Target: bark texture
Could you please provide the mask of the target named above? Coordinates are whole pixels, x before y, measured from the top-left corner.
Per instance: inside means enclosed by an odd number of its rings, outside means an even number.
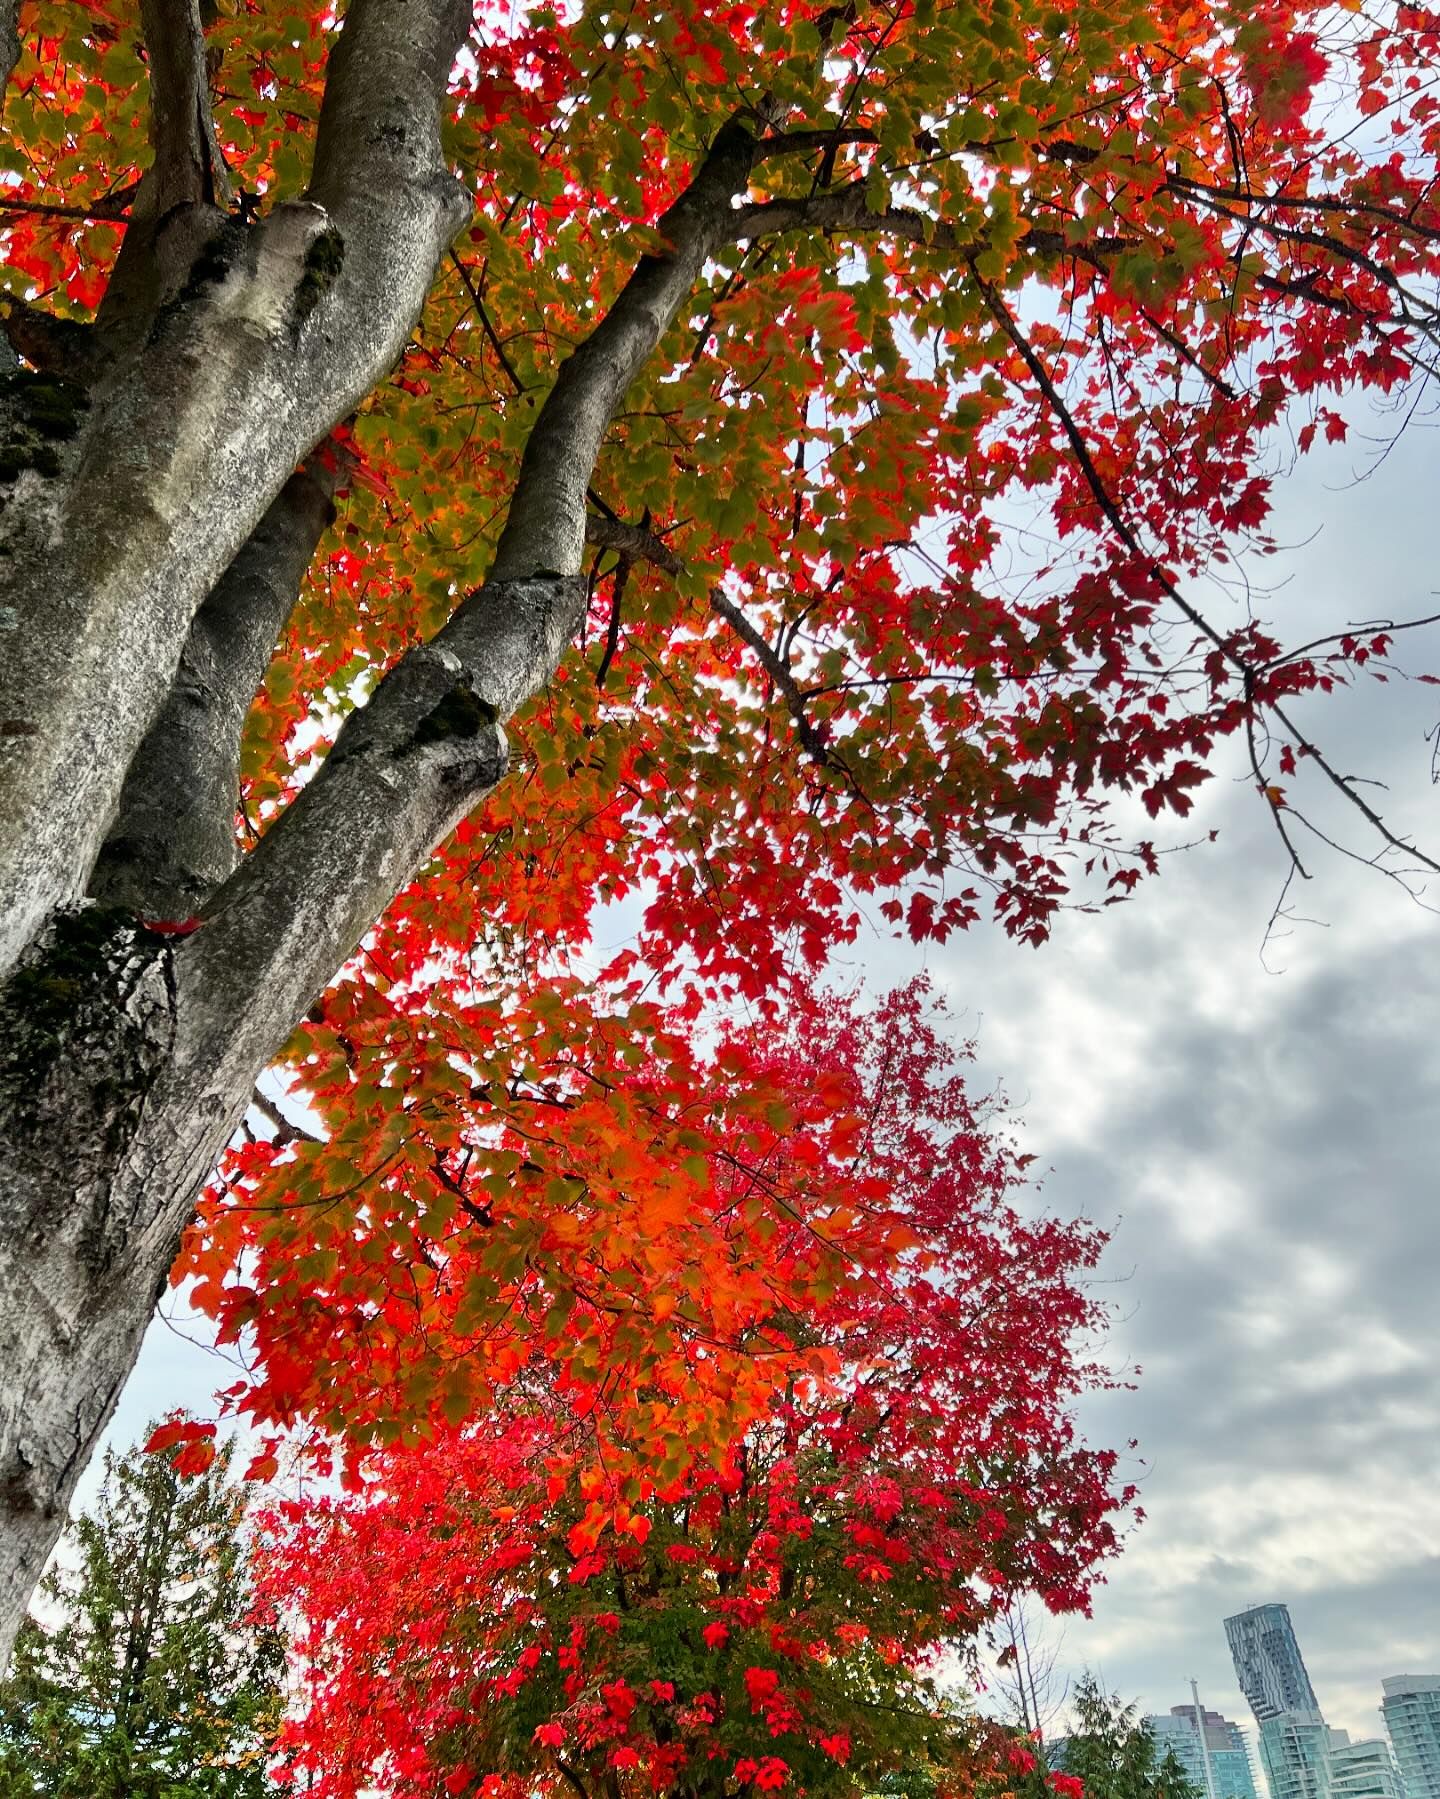
[[[22,440],[28,407],[56,410],[68,429],[44,437],[44,465],[16,469],[3,528],[11,575],[0,597],[15,653],[0,659],[0,976],[0,1227],[0,1654],[4,1652],[133,1358],[198,1192],[244,1110],[256,1077],[388,903],[505,770],[504,721],[548,682],[583,617],[586,488],[612,415],[715,249],[729,238],[757,147],[746,123],[728,124],[660,228],[667,254],[643,258],[608,314],[564,366],[531,434],[491,574],[433,639],[404,655],[347,723],[319,773],[237,867],[232,829],[240,726],[329,513],[332,479],[299,463],[398,355],[465,205],[438,152],[437,105],[469,14],[450,0],[353,0],[328,73],[310,196],[251,225],[223,214],[207,108],[195,119],[197,24],[182,7],[173,45],[155,64],[152,189],[168,184],[168,211],[137,195],[138,227],[96,325],[85,382],[22,369],[1,396],[12,440]],[[146,0],[148,28],[171,16],[172,0]],[[180,918],[200,921],[184,936],[148,927]]]
[[[19,58],[21,43],[18,27],[19,0],[0,0],[0,107],[3,101],[10,77]]]
[[[323,532],[333,516],[333,495],[341,470],[333,457],[328,464],[318,459],[292,477],[195,617],[165,702],[130,765],[113,822],[90,880],[90,897],[152,920],[181,920],[194,916],[239,860],[233,821],[238,802],[241,737],[245,719]]]
[[[393,364],[416,321],[439,259],[469,208],[439,151],[438,102],[469,17],[453,0],[355,0],[334,56],[310,196],[249,225],[202,199],[181,200],[149,227],[143,207],[134,267],[116,269],[122,300],[99,320],[117,351],[106,373],[88,390],[61,377],[14,378],[8,395],[9,501],[1,528],[0,619],[10,621],[0,671],[0,974],[13,965],[52,911],[79,898],[114,813],[131,760],[165,700],[194,616],[300,461]]]

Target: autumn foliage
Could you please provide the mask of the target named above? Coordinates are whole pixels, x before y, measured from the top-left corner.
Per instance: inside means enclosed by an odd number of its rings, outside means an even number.
[[[1187,812],[1213,745],[1386,651],[1383,631],[1291,654],[1255,618],[1206,615],[1198,578],[1263,538],[1276,428],[1300,448],[1347,431],[1336,397],[1357,386],[1393,393],[1423,373],[1434,327],[1436,106],[1426,77],[1440,48],[1440,14],[1285,0],[1253,5],[906,1],[902,4],[478,10],[472,49],[456,68],[448,143],[477,200],[400,368],[337,434],[360,458],[339,529],[291,622],[249,727],[244,801],[249,830],[262,830],[304,777],[316,742],[395,655],[437,626],[484,572],[524,440],[559,359],[601,316],[721,117],[763,93],[774,118],[734,234],[612,427],[591,488],[598,537],[585,642],[514,729],[510,776],[385,923],[381,959],[413,968],[418,939],[468,952],[477,940],[568,946],[584,938],[594,902],[645,893],[640,958],[752,994],[774,990],[794,949],[813,960],[879,914],[916,939],[947,937],[990,905],[1012,933],[1036,941],[1068,894],[1120,897],[1154,864],[1154,844],[1127,842],[1106,824],[1106,793],[1130,789],[1157,819]],[[146,159],[143,61],[123,9],[41,6],[7,117],[19,148],[4,229],[12,291],[62,295],[78,319],[101,301],[129,186]],[[267,204],[298,190],[335,19],[329,8],[226,7],[210,31],[220,140],[236,186]],[[1271,753],[1293,771],[1309,744],[1279,725]],[[1018,570],[1008,527],[1021,514],[1034,522]],[[616,517],[647,529],[648,551],[614,533]]]
[[[281,833],[346,718],[485,584],[526,446],[560,370],[671,245],[660,227],[728,130],[748,159],[696,286],[611,418],[589,481],[581,639],[508,723],[509,766],[302,1017],[188,1234],[174,1275],[252,1367],[227,1397],[266,1433],[255,1473],[299,1424],[357,1480],[367,1457],[416,1453],[414,1485],[328,1523],[384,1554],[470,1558],[480,1590],[502,1591],[483,1514],[503,1504],[524,1524],[532,1615],[474,1629],[421,1697],[444,1711],[539,1644],[547,1680],[519,1681],[515,1717],[651,1769],[669,1742],[748,1760],[828,1757],[800,1690],[850,1663],[778,1595],[802,1491],[833,1519],[813,1549],[863,1585],[898,1543],[940,1571],[944,1605],[893,1627],[907,1659],[980,1626],[990,1593],[1018,1581],[1075,1604],[1104,1540],[1106,1468],[1063,1446],[1070,1331],[1091,1317],[1073,1282],[1093,1240],[1008,1213],[1009,1160],[980,1130],[912,991],[869,1016],[825,987],[825,959],[873,930],[939,943],[989,913],[1022,942],[1042,941],[1060,905],[1114,903],[1150,873],[1224,738],[1242,742],[1288,858],[1304,782],[1336,787],[1380,853],[1395,842],[1365,794],[1330,764],[1295,705],[1387,657],[1391,631],[1329,632],[1290,648],[1211,580],[1266,544],[1271,471],[1345,429],[1348,395],[1402,396],[1428,372],[1437,325],[1440,13],[1321,0],[819,0],[520,8],[482,3],[448,84],[445,153],[475,201],[396,368],[312,449],[340,503],[245,725],[237,833],[247,851]],[[9,336],[27,367],[83,366],[151,147],[146,51],[128,5],[37,0],[8,98],[3,221]],[[239,229],[302,194],[339,22],[332,6],[222,0],[206,28],[208,90]],[[745,1442],[757,1460],[745,1503],[762,1508],[754,1633],[726,1654],[690,1643],[686,1681],[587,1610],[622,1576],[659,1593],[690,1549],[719,1579]],[[602,1483],[555,1539],[538,1526],[575,1494],[528,1486],[527,1449]],[[225,890],[195,918],[151,921],[184,968],[230,911]],[[561,1544],[599,1563],[552,1616],[539,1594]],[[882,1373],[897,1405],[859,1437],[840,1396]],[[892,1463],[898,1501],[862,1486],[855,1442]],[[559,1657],[578,1618],[586,1700],[566,1693]],[[425,714],[426,743],[485,719],[472,705]],[[41,413],[29,465],[3,478],[29,481],[58,460]],[[436,1538],[452,1486],[481,1524]],[[695,1712],[711,1652],[724,1715]],[[224,285],[203,258],[176,308]],[[321,256],[294,304],[313,309],[329,274]],[[205,1428],[181,1425],[186,1465],[204,1464]],[[770,1699],[795,1708],[766,1750]],[[621,1681],[633,1708],[593,1697]]]
[[[798,1042],[761,1029],[720,1048],[721,1063],[748,1057],[747,1082],[835,1081],[850,1067],[859,1111],[842,1154],[797,1128],[786,1143],[712,1150],[727,1225],[712,1213],[707,1228],[735,1247],[767,1237],[773,1313],[755,1328],[751,1355],[782,1360],[784,1383],[719,1454],[617,1464],[604,1407],[664,1414],[725,1355],[711,1308],[687,1292],[666,1319],[673,1347],[638,1376],[624,1367],[599,1384],[584,1356],[562,1345],[536,1350],[483,1424],[382,1456],[366,1495],[287,1505],[271,1530],[268,1588],[298,1622],[303,1713],[292,1733],[290,1771],[301,1790],[348,1799],[374,1781],[395,1794],[601,1792],[872,1791],[883,1774],[929,1768],[943,1791],[974,1776],[981,1740],[935,1689],[943,1654],[972,1646],[998,1608],[1029,1592],[1057,1611],[1081,1609],[1132,1496],[1116,1482],[1116,1457],[1079,1444],[1068,1414],[1074,1394],[1104,1378],[1083,1350],[1103,1312],[1082,1286],[1102,1241],[1094,1230],[1020,1212],[1019,1169],[995,1123],[979,1118],[912,990],[869,1017],[832,1002]],[[592,1245],[571,1329],[583,1345],[607,1280]],[[851,1214],[870,1214],[873,1250],[844,1268],[831,1259]],[[515,1336],[535,1346],[547,1336],[539,1322]]]

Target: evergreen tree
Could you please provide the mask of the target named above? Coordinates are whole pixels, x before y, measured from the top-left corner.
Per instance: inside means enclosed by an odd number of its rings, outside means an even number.
[[[228,1475],[228,1453],[222,1452],[201,1476],[178,1475],[170,1455],[135,1450],[122,1459],[107,1455],[104,1482],[95,1511],[74,1521],[60,1556],[40,1589],[50,1624],[27,1618],[17,1640],[10,1677],[0,1684],[0,1799],[252,1799],[270,1790],[265,1770],[282,1707],[283,1640],[272,1624],[256,1618],[243,1524],[244,1489]]]
[[[1042,1770],[1036,1769],[1035,1792],[1049,1799],[1066,1793],[1070,1780],[1082,1782],[1085,1799],[1203,1799],[1170,1749],[1161,1754],[1153,1736],[1138,1717],[1134,1706],[1121,1705],[1118,1695],[1107,1695],[1092,1674],[1078,1680],[1072,1702],[1071,1733],[1047,1746],[1048,1759],[1056,1772],[1044,1781]]]

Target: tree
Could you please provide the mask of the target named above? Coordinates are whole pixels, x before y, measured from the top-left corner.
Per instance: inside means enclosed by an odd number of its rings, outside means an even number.
[[[1093,1675],[1086,1674],[1075,1685],[1070,1733],[1053,1747],[1054,1758],[1064,1774],[1058,1783],[1053,1775],[1046,1781],[1038,1770],[1029,1781],[1036,1799],[1048,1799],[1057,1791],[1066,1799],[1078,1799],[1081,1791],[1090,1799],[1203,1799],[1170,1748],[1161,1757],[1152,1734],[1136,1716],[1135,1707],[1122,1705],[1117,1695],[1107,1695]]]
[[[1018,1725],[1026,1737],[1043,1750],[1048,1731],[1068,1695],[1068,1681],[1056,1675],[1063,1640],[1047,1641],[1042,1627],[1021,1600],[1007,1607],[997,1622],[993,1637],[997,1645],[995,1685],[1005,1704],[1008,1720]]]
[[[911,1063],[907,1106],[876,1105],[865,1159],[893,1180],[890,1206],[909,1222],[910,1245],[884,1274],[857,1268],[793,1330],[808,1359],[717,1461],[693,1451],[673,1465],[617,1464],[603,1448],[592,1391],[560,1369],[535,1366],[484,1423],[386,1453],[367,1492],[288,1505],[269,1531],[265,1589],[295,1616],[305,1680],[285,1750],[291,1780],[326,1799],[351,1799],[373,1785],[405,1799],[441,1794],[710,1795],[791,1787],[828,1794],[967,1791],[990,1756],[989,1732],[943,1694],[941,1655],[969,1655],[978,1636],[1026,1593],[1058,1612],[1083,1609],[1134,1493],[1116,1484],[1116,1456],[1077,1443],[1068,1410],[1075,1394],[1105,1378],[1082,1354],[1085,1335],[1103,1316],[1080,1286],[1101,1245],[1091,1227],[1021,1217],[1010,1202],[1019,1177],[1012,1153],[969,1112],[912,1018],[897,1004],[874,1033],[882,1052]],[[820,1215],[796,1211],[773,1241],[772,1267],[799,1252]],[[653,1378],[631,1407],[665,1402]],[[848,1199],[834,1186],[832,1218]]]
[[[25,1620],[17,1639],[12,1670],[0,1687],[0,1791],[9,1799],[259,1799],[272,1790],[266,1769],[281,1722],[285,1655],[280,1632],[257,1618],[242,1530],[244,1488],[228,1476],[224,1454],[195,1478],[180,1476],[170,1455],[135,1452],[122,1459],[109,1455],[96,1510],[77,1519],[40,1591],[53,1621]]]
[[[991,904],[1010,932],[1036,942],[1059,902],[1123,898],[1158,855],[1107,820],[1114,791],[1183,817],[1215,742],[1239,734],[1289,857],[1305,778],[1338,787],[1386,853],[1395,836],[1309,734],[1293,702],[1385,656],[1389,630],[1342,632],[1287,651],[1252,617],[1206,614],[1196,584],[1265,522],[1267,432],[1344,434],[1335,395],[1358,385],[1393,396],[1428,370],[1435,328],[1435,14],[1408,4],[1373,19],[1317,0],[1169,7],[1124,0],[903,0],[516,10],[447,0],[354,0],[347,10],[153,0],[87,9],[5,0],[7,338],[17,361],[3,379],[0,755],[0,1616],[14,1624],[129,1365],[189,1214],[269,1063],[328,1087],[332,1142],[379,1141],[429,1208],[455,1167],[406,1161],[417,1120],[524,1013],[528,1066],[583,1063],[587,1021],[643,1059],[689,1029],[708,998],[771,998],[860,928],[863,905],[917,939],[944,938]],[[595,903],[645,886],[650,900],[637,948],[583,995],[572,972]],[[1019,499],[1044,554],[1016,589],[996,548]],[[377,1164],[358,1154],[315,1215],[372,1184]],[[670,981],[673,1012],[631,1011],[648,969]],[[324,1287],[332,1247],[315,1244],[307,1264]],[[617,1130],[630,1103],[606,1074]]]

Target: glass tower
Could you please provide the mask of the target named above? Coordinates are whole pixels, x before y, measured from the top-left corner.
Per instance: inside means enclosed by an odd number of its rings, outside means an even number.
[[[1259,1724],[1260,1754],[1272,1799],[1331,1799],[1330,1738],[1285,1605],[1268,1603],[1225,1619],[1226,1633],[1239,1684]]]
[[[1406,1799],[1389,1745],[1381,1739],[1366,1739],[1332,1747],[1330,1761],[1332,1799]]]
[[[1381,1710],[1405,1790],[1406,1799],[1440,1799],[1440,1675],[1402,1675],[1383,1679]]]
[[[1208,1757],[1216,1799],[1258,1799],[1248,1745],[1241,1727],[1208,1708],[1204,1710],[1204,1752]],[[1144,1721],[1162,1758],[1167,1750],[1172,1750],[1193,1786],[1204,1796],[1207,1792],[1200,1736],[1196,1726],[1194,1705],[1173,1706],[1168,1715],[1149,1715]]]

